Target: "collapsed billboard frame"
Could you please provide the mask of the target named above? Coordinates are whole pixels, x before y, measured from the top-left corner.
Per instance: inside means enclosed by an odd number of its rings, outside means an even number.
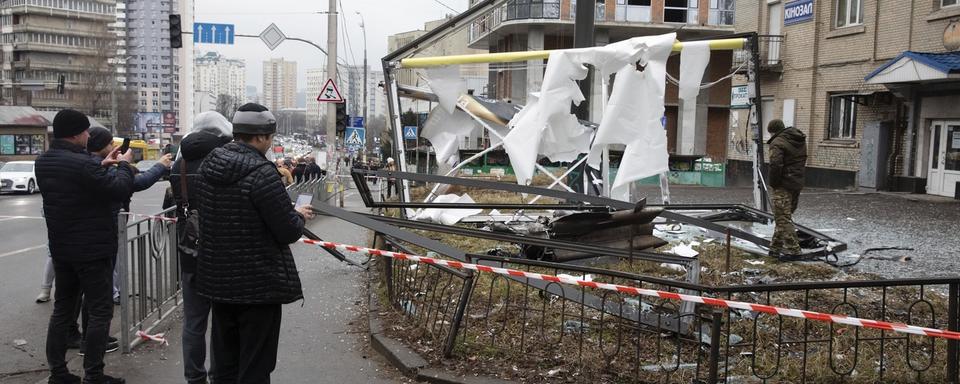
[[[542,204],[515,205],[515,209],[569,209],[602,210],[609,211],[634,209],[636,204],[608,198],[535,187],[490,181],[405,172],[377,170],[353,169],[352,176],[365,205],[370,208],[427,208],[450,209],[505,209],[503,204],[453,204],[393,202],[379,202],[374,199],[364,177],[394,178],[402,180],[453,185],[543,196],[564,200],[569,203],[556,205]],[[744,240],[764,248],[769,248],[770,240],[741,229],[721,224],[726,221],[772,222],[773,214],[740,204],[685,204],[683,205],[647,205],[653,207],[661,207],[665,210],[660,216],[670,222],[691,225],[721,234]],[[795,224],[800,236],[816,239],[819,244],[827,244],[822,247],[807,249],[801,254],[801,258],[811,258],[830,255],[847,250],[847,244],[803,225]],[[693,211],[721,211],[721,213],[705,217],[698,217],[683,213]]]

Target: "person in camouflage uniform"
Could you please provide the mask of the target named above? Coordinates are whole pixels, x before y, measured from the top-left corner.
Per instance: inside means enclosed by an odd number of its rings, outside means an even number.
[[[775,119],[769,123],[767,129],[772,136],[768,142],[770,146],[769,183],[773,190],[772,197],[775,228],[770,248],[770,254],[781,259],[794,259],[800,255],[801,250],[792,217],[797,207],[799,195],[804,185],[804,175],[807,156],[806,149],[806,136],[799,130],[793,127],[787,128],[781,120]]]

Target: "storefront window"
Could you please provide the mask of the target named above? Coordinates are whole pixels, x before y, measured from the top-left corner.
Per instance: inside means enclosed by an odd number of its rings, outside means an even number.
[[[45,149],[46,139],[45,135],[0,135],[0,155],[39,155],[43,153]]]

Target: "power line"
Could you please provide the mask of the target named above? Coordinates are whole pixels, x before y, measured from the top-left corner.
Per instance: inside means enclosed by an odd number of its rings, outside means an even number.
[[[461,13],[461,12],[451,7],[444,3],[439,0],[432,0],[439,4],[454,12],[458,14]]]
[[[355,67],[357,66],[357,62],[356,57],[352,49],[352,44],[347,27],[346,12],[340,12],[340,14],[343,25],[342,31],[343,31],[345,38],[346,44],[345,44],[349,51],[352,59],[353,65]],[[342,0],[338,0],[341,10],[345,10],[342,3]]]

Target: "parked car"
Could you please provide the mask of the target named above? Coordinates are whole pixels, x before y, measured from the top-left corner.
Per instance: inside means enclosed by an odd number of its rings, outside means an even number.
[[[13,161],[5,164],[0,169],[0,192],[24,192],[31,194],[39,191],[36,181],[35,170],[35,161]]]

